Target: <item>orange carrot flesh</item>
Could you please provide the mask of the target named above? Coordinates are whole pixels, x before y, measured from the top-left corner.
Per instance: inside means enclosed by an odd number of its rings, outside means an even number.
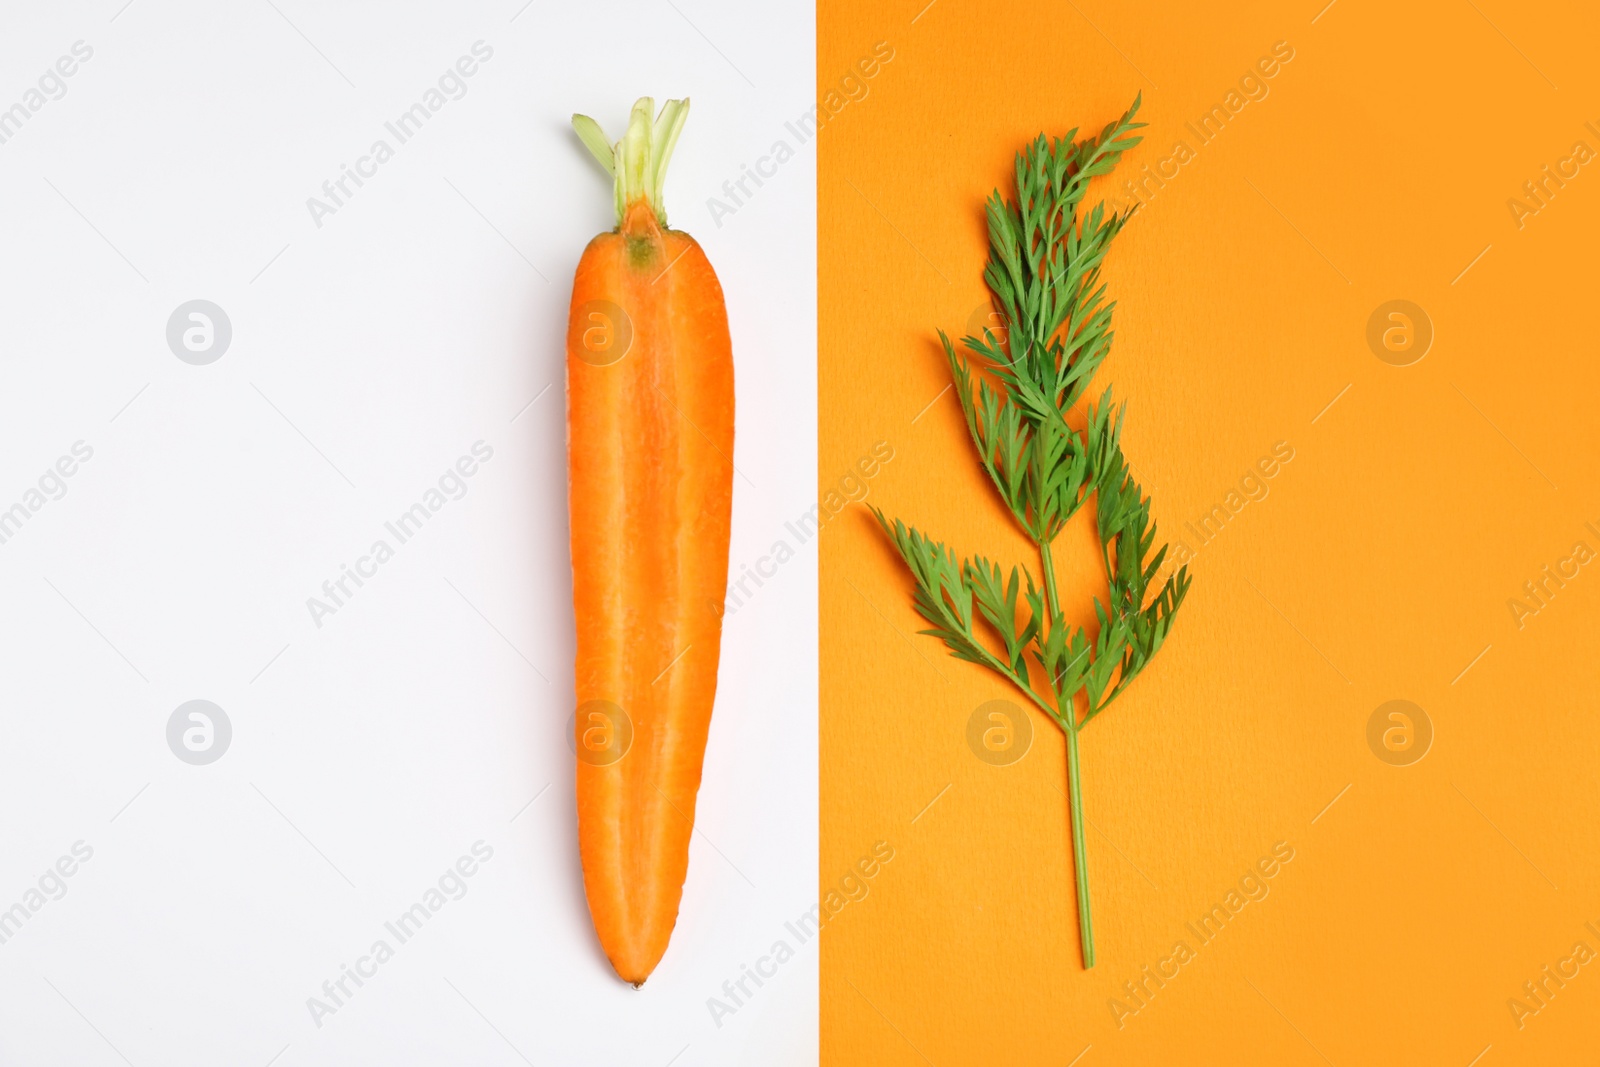
[[[731,517],[734,396],[731,346],[722,291],[711,265],[692,236],[662,226],[659,205],[643,194],[629,199],[618,231],[599,235],[587,246],[576,271],[567,339],[569,494],[577,646],[575,731],[579,841],[586,894],[599,941],[620,978],[641,985],[665,953],[681,900],[718,670]],[[620,164],[629,144],[615,149]]]

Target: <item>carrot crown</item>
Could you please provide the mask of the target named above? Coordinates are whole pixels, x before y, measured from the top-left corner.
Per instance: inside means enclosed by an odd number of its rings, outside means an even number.
[[[654,114],[654,98],[643,97],[633,105],[625,135],[613,145],[595,120],[585,115],[573,114],[572,123],[580,139],[613,179],[617,221],[620,228],[629,206],[642,199],[652,208],[660,225],[665,229],[667,221],[662,192],[667,166],[689,110],[689,99],[666,101],[658,115]]]

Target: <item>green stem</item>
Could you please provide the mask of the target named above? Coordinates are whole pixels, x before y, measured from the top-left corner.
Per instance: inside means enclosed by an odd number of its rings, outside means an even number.
[[[1060,613],[1051,540],[1037,542],[1041,558],[1046,609],[1049,615],[1046,628],[1053,628]],[[1063,730],[1068,732],[1076,726],[1076,706],[1070,695],[1064,699],[1059,692],[1059,677],[1050,679],[1052,696],[1058,703],[1058,711],[1054,716],[1061,725]],[[1041,648],[1044,643],[1041,637]]]
[[[1044,590],[1047,608],[1050,614],[1049,624],[1053,626],[1056,617],[1059,611],[1053,560],[1050,541],[1041,541],[1038,545],[1041,556]]]
[[[666,170],[689,109],[688,99],[666,101],[659,114],[655,114],[653,98],[643,97],[634,104],[624,138],[612,145],[597,122],[588,116],[576,114],[571,117],[574,127],[583,143],[614,181],[614,198],[619,228],[633,203],[642,199],[653,209],[662,228],[667,224],[662,192]]]
[[[1025,695],[1045,713],[1065,729],[1058,712],[1049,704],[1039,697],[1027,679],[1019,675],[1006,664],[980,646],[979,651],[984,658],[983,664],[1009,680]]]
[[[1080,784],[1078,727],[1066,730],[1070,810],[1077,889],[1077,896],[1083,964],[1086,969],[1093,968],[1095,959],[1087,866],[1084,821]]]
[[[1083,962],[1086,969],[1093,968],[1095,959],[1086,854],[1085,832],[1080,783],[1078,732],[1080,728],[1073,699],[1069,696],[1064,701],[1057,718],[1066,737],[1069,793],[1069,812],[1073,843],[1074,864],[1077,883],[1076,895],[1080,925],[1080,936]],[[1047,607],[1050,612],[1052,626],[1057,615],[1057,596],[1051,542],[1039,542]]]

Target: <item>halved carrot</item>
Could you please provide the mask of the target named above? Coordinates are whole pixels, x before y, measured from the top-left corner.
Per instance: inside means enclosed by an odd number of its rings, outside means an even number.
[[[576,685],[577,803],[585,891],[600,943],[619,976],[638,987],[664,954],[679,910],[717,678],[730,532],[734,406],[732,353],[722,288],[701,247],[686,233],[667,229],[660,191],[667,163],[688,110],[688,101],[668,101],[653,121],[653,100],[635,103],[625,138],[612,147],[591,118],[573,116],[580,137],[615,180],[618,229],[592,239],[576,268],[567,342],[570,523],[577,637]]]

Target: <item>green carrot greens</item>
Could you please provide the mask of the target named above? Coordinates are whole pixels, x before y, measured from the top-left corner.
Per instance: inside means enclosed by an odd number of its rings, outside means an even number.
[[[1010,682],[1057,724],[1066,737],[1070,808],[1083,964],[1092,968],[1094,956],[1079,766],[1079,732],[1124,692],[1162,646],[1191,582],[1185,567],[1152,589],[1168,550],[1157,542],[1148,499],[1133,478],[1120,443],[1125,407],[1113,408],[1109,387],[1088,409],[1081,431],[1068,420],[1111,347],[1113,302],[1107,302],[1099,273],[1109,245],[1133,213],[1107,213],[1102,202],[1080,217],[1079,207],[1091,178],[1111,172],[1123,153],[1140,143],[1137,98],[1126,114],[1093,137],[1047,139],[1042,135],[1015,156],[1016,201],[994,192],[986,204],[990,252],[984,275],[1001,328],[961,342],[972,358],[958,353],[942,330],[940,336],[965,420],[982,465],[1016,522],[1040,552],[1041,581],[1024,565],[1009,568],[980,556],[960,560],[950,548],[872,509],[916,580],[915,608],[955,657],[987,667]],[[1064,527],[1091,499],[1107,584],[1107,599],[1095,596],[1093,630],[1068,624],[1060,607],[1051,546]]]

